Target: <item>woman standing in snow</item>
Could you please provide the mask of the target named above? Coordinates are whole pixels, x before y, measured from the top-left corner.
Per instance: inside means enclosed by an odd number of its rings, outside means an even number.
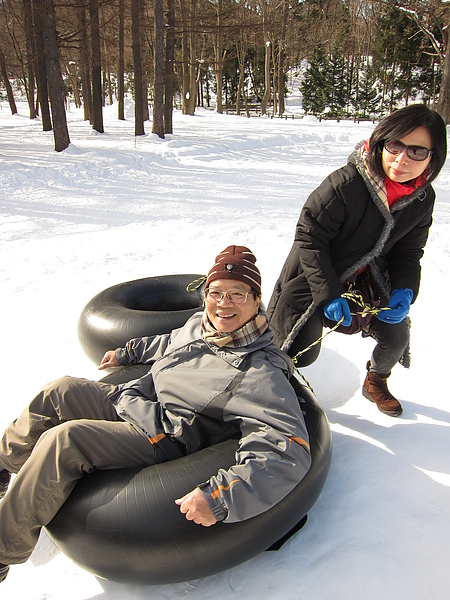
[[[312,364],[320,352],[320,343],[309,348],[310,344],[321,339],[323,323],[346,333],[361,331],[363,336],[370,336],[378,342],[367,366],[367,374],[363,387],[363,395],[378,406],[379,411],[395,417],[402,413],[402,406],[388,390],[386,381],[397,361],[409,368],[409,308],[419,292],[421,266],[420,261],[432,221],[435,193],[431,185],[446,160],[446,126],[440,115],[423,105],[410,105],[389,115],[377,125],[368,141],[358,144],[345,166],[330,174],[309,197],[304,205],[297,225],[294,243],[275,286],[267,311],[275,342],[302,366]],[[361,290],[380,310],[363,318],[350,308],[348,291]]]

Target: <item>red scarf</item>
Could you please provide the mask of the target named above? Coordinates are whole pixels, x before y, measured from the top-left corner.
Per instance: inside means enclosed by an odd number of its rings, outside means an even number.
[[[387,177],[385,180],[385,186],[389,207],[392,207],[401,197],[408,196],[427,181],[426,171],[425,171],[415,179],[405,183],[396,182]]]

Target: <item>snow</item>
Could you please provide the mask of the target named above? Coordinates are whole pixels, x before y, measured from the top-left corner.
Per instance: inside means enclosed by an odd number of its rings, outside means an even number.
[[[298,214],[305,199],[329,172],[344,164],[355,143],[370,135],[374,124],[297,119],[245,118],[200,110],[192,117],[174,113],[174,133],[163,140],[149,133],[135,139],[132,104],[127,105],[127,120],[119,123],[115,105],[104,110],[105,135],[95,134],[74,107],[68,114],[71,145],[63,154],[54,152],[52,133],[42,133],[40,120],[29,120],[26,106],[19,103],[19,114],[12,117],[6,103],[0,104],[0,222],[1,326],[4,347],[0,431],[13,419],[43,383],[65,374],[97,379],[102,375],[83,353],[77,339],[77,321],[84,304],[98,292],[119,282],[157,275],[208,271],[216,254],[231,243],[247,245],[255,252],[263,278],[263,299],[267,302],[292,242]],[[318,600],[447,598],[450,579],[448,568],[450,525],[450,414],[446,387],[446,307],[450,293],[450,167],[447,163],[435,184],[437,199],[433,224],[423,262],[422,290],[412,310],[412,369],[395,368],[389,388],[403,402],[404,414],[396,419],[384,415],[359,392],[374,342],[333,333],[325,338],[319,360],[301,371],[312,385],[327,414],[333,434],[333,462],[324,490],[309,514],[308,524],[277,552],[264,553],[235,568],[204,579],[163,586],[131,586],[104,581],[78,567],[56,549],[44,532],[29,562],[13,567],[1,588],[2,600],[104,600],[163,598],[263,600],[277,598]]]

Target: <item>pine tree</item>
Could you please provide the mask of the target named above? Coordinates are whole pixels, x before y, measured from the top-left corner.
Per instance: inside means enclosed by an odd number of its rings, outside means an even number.
[[[306,114],[313,114],[317,116],[321,116],[328,105],[330,96],[329,89],[329,76],[328,78],[329,63],[328,59],[321,48],[316,48],[310,63],[305,73],[304,79],[300,86],[300,90],[302,94],[302,102],[303,108]]]
[[[345,62],[339,47],[335,47],[333,52],[328,61],[329,66],[328,73],[328,88],[330,92],[329,102],[330,116],[336,117],[338,119],[344,115],[347,95],[346,84]]]
[[[359,81],[358,96],[357,105],[355,105],[356,113],[359,118],[366,118],[370,116],[376,116],[380,111],[380,107],[381,97],[378,92],[376,87],[377,77],[373,65],[367,63],[364,67],[360,74]]]

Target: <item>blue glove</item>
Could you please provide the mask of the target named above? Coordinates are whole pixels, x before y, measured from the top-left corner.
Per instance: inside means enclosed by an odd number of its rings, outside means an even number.
[[[333,321],[339,322],[343,316],[344,318],[342,325],[346,326],[350,326],[352,321],[352,317],[350,313],[350,308],[346,299],[341,297],[339,297],[327,303],[324,307],[324,313],[325,317]]]
[[[388,306],[387,307],[391,310],[380,311],[377,315],[378,319],[389,324],[396,324],[401,322],[408,315],[413,296],[413,291],[409,288],[403,288],[399,289],[396,289],[392,291]]]

